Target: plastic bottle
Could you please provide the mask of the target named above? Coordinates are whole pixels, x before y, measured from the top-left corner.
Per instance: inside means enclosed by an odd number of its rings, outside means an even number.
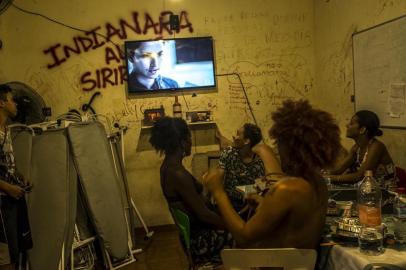
[[[331,174],[329,170],[325,170],[323,169],[321,170],[321,174],[323,178],[324,179],[328,189],[331,189],[332,187],[331,179],[330,174]]]
[[[378,182],[374,179],[372,171],[365,171],[365,177],[359,185],[357,195],[359,220],[362,227],[359,236],[359,245],[361,253],[369,255],[379,255],[384,251],[383,246],[383,229],[381,225],[382,218],[381,215],[381,208],[382,194]]]
[[[175,96],[175,103],[173,105],[173,117],[178,118],[182,118],[182,112],[181,105],[178,100],[178,96]]]
[[[397,195],[395,199],[394,206],[395,224],[394,228],[395,240],[401,244],[405,244],[406,242],[406,189],[404,188],[398,188],[397,191]]]

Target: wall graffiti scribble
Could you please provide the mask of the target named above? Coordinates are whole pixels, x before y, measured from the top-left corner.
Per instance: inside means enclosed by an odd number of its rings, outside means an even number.
[[[109,67],[105,67],[98,69],[94,71],[88,71],[82,74],[80,78],[80,82],[82,85],[82,91],[91,91],[97,88],[102,89],[100,88],[105,88],[109,86],[122,85],[127,78],[126,71],[126,66],[121,65],[113,68]]]
[[[156,20],[148,13],[144,13],[142,17],[138,12],[134,11],[132,14],[132,20],[128,21],[122,18],[115,24],[108,22],[102,26],[98,26],[88,31],[83,35],[73,36],[71,44],[67,44],[55,43],[42,51],[46,56],[50,57],[50,61],[46,65],[48,69],[53,69],[67,62],[71,57],[105,47],[105,62],[106,66],[83,72],[79,79],[83,91],[91,91],[97,88],[99,89],[117,85],[122,85],[127,78],[124,60],[124,53],[118,45],[113,45],[105,46],[113,39],[126,40],[130,34],[146,35],[152,32],[157,38],[161,38],[165,33],[171,35],[174,33],[170,28],[170,15],[175,14],[171,11],[162,11]],[[184,30],[193,33],[193,26],[189,19],[187,11],[181,11],[179,17],[179,29],[175,31],[178,33]],[[113,64],[118,66],[111,66]]]
[[[238,73],[241,77],[243,84],[244,82],[248,95],[250,91],[255,91],[259,97],[264,97],[265,93],[273,93],[273,96],[267,96],[268,99],[272,100],[272,105],[280,105],[279,99],[295,96],[305,98],[311,91],[313,84],[313,80],[311,76],[305,76],[302,80],[300,74],[311,74],[310,66],[306,59],[299,55],[295,54],[286,54],[277,56],[259,63],[248,61],[236,61],[229,66],[228,73]],[[228,78],[230,83],[239,84],[234,78]],[[275,85],[271,85],[266,81],[271,78],[275,81]],[[230,103],[239,103],[235,97],[231,97],[234,101]],[[283,88],[283,92],[279,90]]]
[[[107,41],[113,40],[111,38],[117,37],[121,40],[127,39],[129,31],[139,35],[147,35],[152,29],[155,35],[162,35],[165,31],[169,34],[173,34],[173,31],[169,27],[169,16],[174,13],[170,11],[162,11],[156,23],[149,13],[144,13],[144,23],[141,28],[139,12],[133,12],[132,17],[133,21],[129,23],[125,19],[120,19],[116,27],[111,23],[107,22],[103,29],[99,26],[96,27],[86,32],[84,36],[77,36],[73,37],[73,45],[64,45],[57,43],[43,50],[44,55],[48,55],[52,58],[52,62],[47,64],[48,69],[51,69],[60,65],[65,62],[74,54],[79,54],[102,47],[107,42],[100,40],[103,38],[97,34],[102,34],[106,36]],[[180,27],[179,32],[186,28],[191,34],[193,31],[192,23],[188,20],[188,15],[186,11],[180,11]]]

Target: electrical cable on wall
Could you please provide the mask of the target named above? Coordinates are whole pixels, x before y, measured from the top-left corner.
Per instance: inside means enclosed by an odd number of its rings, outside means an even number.
[[[41,17],[47,20],[52,22],[63,26],[71,29],[85,33],[85,34],[89,32],[89,31],[79,28],[68,25],[64,23],[51,18],[45,15],[27,10],[22,8],[18,6],[13,3],[11,3],[11,6],[24,13]],[[104,38],[106,41],[111,43],[115,45],[120,51],[120,52],[124,54],[124,53],[118,44],[109,39],[105,35],[95,32],[95,34],[99,36]]]
[[[24,13],[41,17],[47,20],[71,29],[85,33],[88,33],[88,31],[83,29],[71,26],[64,23],[51,18],[45,15],[35,12],[30,11],[22,8],[18,6],[11,2],[11,6]],[[250,112],[255,124],[257,125],[257,122],[247,95],[246,91],[239,74],[237,73],[227,73],[223,74],[216,74],[216,76],[237,76],[238,79],[242,87],[244,95],[248,105]],[[124,53],[118,44],[109,39],[105,35],[95,32],[95,34],[99,36],[104,38],[106,41],[111,43],[117,47],[122,53]],[[173,32],[175,38],[176,27],[178,26],[179,22],[177,15],[174,15],[174,17],[177,17],[177,20],[173,21],[172,22],[171,26],[175,28]],[[182,90],[182,95],[188,110],[189,110],[189,107],[184,95],[183,91]],[[165,0],[164,3],[165,5]]]
[[[189,106],[187,102],[184,94],[183,90],[182,88],[181,92],[185,103],[188,111],[190,111]]]
[[[234,72],[235,73],[228,73],[220,74],[216,74],[216,76],[237,76],[242,87],[245,98],[249,109],[252,117],[254,121],[254,122],[258,127],[258,124],[252,109],[252,107],[249,100],[244,86],[242,82],[241,78],[239,74]]]
[[[2,13],[11,5],[13,0],[0,0],[0,14]]]
[[[35,12],[24,9],[18,6],[13,3],[11,3],[12,6],[18,10],[24,13],[41,17],[47,20],[52,22],[77,31],[85,33],[85,34],[89,32],[89,31],[69,25],[51,18],[45,15]],[[170,26],[173,31],[173,36],[175,39],[175,34],[179,29],[179,16],[177,15],[171,15],[171,22]],[[106,41],[111,43],[116,46],[119,51],[124,54],[124,52],[120,47],[120,46],[111,40],[107,38],[108,37],[104,35],[96,32],[94,33],[99,36],[104,38]],[[183,91],[182,90],[182,95],[186,105],[186,106],[189,111],[189,106],[185,98]],[[165,0],[164,0],[163,4],[165,8]]]
[[[192,130],[193,138],[194,138],[194,142],[195,154],[197,153],[197,142],[196,135],[195,131]]]

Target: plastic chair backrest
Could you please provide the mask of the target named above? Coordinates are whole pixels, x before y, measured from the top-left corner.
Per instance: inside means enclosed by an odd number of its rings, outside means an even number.
[[[171,208],[171,212],[175,222],[179,230],[183,240],[186,248],[190,250],[190,223],[188,215],[181,210],[180,210],[176,208]]]
[[[224,249],[221,253],[223,264],[225,270],[248,270],[257,267],[277,267],[286,270],[314,270],[317,254],[315,250],[311,249],[280,248],[282,249]]]

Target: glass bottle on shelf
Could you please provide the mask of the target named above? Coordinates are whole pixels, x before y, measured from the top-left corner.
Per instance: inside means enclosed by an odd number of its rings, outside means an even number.
[[[182,112],[181,105],[178,100],[178,96],[175,96],[175,101],[173,105],[173,117],[178,118],[182,118]]]

